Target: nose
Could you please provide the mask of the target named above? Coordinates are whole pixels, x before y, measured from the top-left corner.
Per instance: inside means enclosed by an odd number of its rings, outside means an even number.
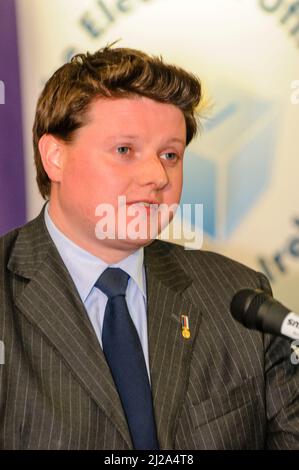
[[[160,159],[158,155],[153,155],[148,158],[144,160],[140,168],[139,181],[140,185],[147,185],[151,186],[155,189],[161,190],[168,184],[169,180],[167,172]]]

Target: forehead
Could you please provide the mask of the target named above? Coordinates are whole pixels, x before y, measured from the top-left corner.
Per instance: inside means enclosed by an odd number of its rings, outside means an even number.
[[[87,125],[91,127],[96,126],[99,132],[108,132],[126,129],[128,130],[141,129],[151,130],[160,129],[166,132],[172,132],[181,134],[181,136],[185,135],[186,129],[184,116],[181,110],[174,105],[160,102],[144,97],[138,97],[110,98],[98,98],[90,104],[87,114]]]

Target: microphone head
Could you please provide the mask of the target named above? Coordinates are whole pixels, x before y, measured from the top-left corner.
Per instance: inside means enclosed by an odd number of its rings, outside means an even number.
[[[260,329],[260,320],[258,315],[261,305],[271,297],[263,291],[259,289],[242,289],[235,294],[231,302],[230,309],[232,316],[239,322],[246,327],[252,329]]]

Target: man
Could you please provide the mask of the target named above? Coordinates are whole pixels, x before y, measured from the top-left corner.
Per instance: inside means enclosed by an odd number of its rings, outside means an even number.
[[[0,339],[5,343],[5,364],[1,366],[0,425],[0,446],[4,449],[257,449],[269,448],[299,449],[299,371],[290,361],[289,341],[245,329],[234,321],[228,308],[235,292],[244,287],[270,289],[264,276],[218,254],[192,250],[153,239],[166,222],[155,216],[160,206],[171,207],[179,202],[182,186],[183,153],[196,131],[195,111],[201,100],[201,87],[197,78],[183,70],[136,50],[107,47],[93,54],[78,55],[58,70],[47,83],[38,102],[33,132],[37,180],[41,194],[48,202],[37,219],[3,237],[0,244],[1,286]],[[138,224],[143,236],[133,236],[134,215],[140,211]],[[107,229],[112,219],[104,216],[113,207],[115,225]]]

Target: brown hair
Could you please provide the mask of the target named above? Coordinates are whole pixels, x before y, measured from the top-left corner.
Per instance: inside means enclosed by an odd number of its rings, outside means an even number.
[[[49,133],[67,142],[71,142],[75,131],[85,124],[85,118],[90,104],[95,99],[101,97],[123,97],[133,95],[138,95],[147,97],[157,101],[175,105],[183,112],[185,118],[187,132],[186,139],[187,145],[197,132],[197,122],[195,116],[195,111],[201,99],[201,85],[199,79],[194,75],[174,65],[164,64],[162,57],[153,57],[137,50],[125,48],[114,48],[108,46],[94,53],[78,54],[57,70],[47,82],[38,100],[33,130],[33,144],[38,186],[41,194],[45,199],[49,196],[51,183],[43,167],[41,156],[38,147],[39,140],[43,134]]]

